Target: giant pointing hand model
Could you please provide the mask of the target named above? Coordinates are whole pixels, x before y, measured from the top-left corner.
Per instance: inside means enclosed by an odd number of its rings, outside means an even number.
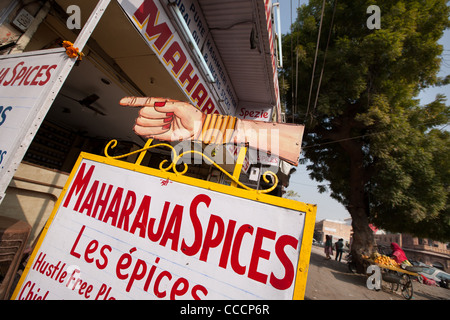
[[[294,165],[298,165],[304,126],[294,124],[274,123],[237,119],[237,117],[214,114],[205,114],[189,103],[165,98],[131,97],[126,97],[120,100],[120,105],[124,106],[141,107],[134,129],[137,134],[145,138],[153,138],[164,141],[182,141],[187,140],[200,141],[206,144],[224,144],[228,143],[239,144],[248,144],[248,146],[273,155],[277,155],[282,159]]]

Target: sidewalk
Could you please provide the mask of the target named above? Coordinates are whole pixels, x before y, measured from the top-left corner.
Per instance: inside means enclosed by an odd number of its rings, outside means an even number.
[[[342,262],[335,261],[334,258],[326,261],[323,247],[312,246],[311,256],[305,295],[305,299],[310,300],[405,300],[399,292],[391,292],[383,281],[381,291],[369,290],[366,285],[366,275],[353,274],[348,271],[347,265],[343,255]],[[413,281],[414,294],[412,300],[450,300],[450,290],[444,288],[427,286],[416,281]]]

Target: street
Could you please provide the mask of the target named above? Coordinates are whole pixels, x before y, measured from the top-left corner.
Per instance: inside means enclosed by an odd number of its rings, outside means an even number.
[[[368,289],[366,285],[366,275],[351,274],[348,270],[344,254],[341,262],[335,261],[334,257],[330,260],[326,260],[323,247],[312,246],[312,249],[305,295],[305,300],[404,300],[400,292],[391,292],[390,287],[383,281],[381,290],[377,291]],[[445,288],[430,286],[413,281],[413,287],[414,293],[411,300],[450,300],[450,290]]]

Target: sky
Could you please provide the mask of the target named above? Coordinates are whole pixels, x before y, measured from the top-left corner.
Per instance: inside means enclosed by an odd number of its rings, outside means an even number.
[[[291,175],[290,183],[287,190],[293,190],[301,197],[296,199],[303,202],[317,205],[316,221],[325,219],[334,220],[343,220],[351,217],[343,205],[330,197],[329,193],[320,194],[317,190],[318,182],[310,179],[305,165],[299,164],[295,173]],[[280,5],[281,25],[282,34],[290,33],[290,28],[291,22],[294,22],[296,18],[296,9],[299,5],[306,4],[308,0],[279,0]],[[440,42],[444,46],[443,59],[439,76],[445,76],[450,74],[450,30],[447,30]],[[418,97],[423,105],[432,102],[438,93],[444,94],[450,98],[450,85],[438,88],[429,88],[420,93]],[[381,28],[382,26],[383,13],[381,7]],[[322,184],[326,184],[325,180]]]

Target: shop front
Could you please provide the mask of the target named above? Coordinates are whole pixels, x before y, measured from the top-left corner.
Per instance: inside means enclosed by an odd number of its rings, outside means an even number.
[[[49,205],[64,183],[64,179],[73,167],[80,151],[102,154],[104,146],[112,139],[120,141],[116,154],[124,153],[142,146],[146,142],[132,131],[138,110],[119,106],[118,101],[124,96],[153,96],[188,101],[205,113],[214,113],[270,122],[279,121],[280,113],[277,79],[277,60],[271,1],[231,1],[218,3],[207,1],[135,1],[110,1],[81,52],[85,55],[71,70],[38,129],[19,166],[0,208],[2,215],[25,217],[43,207],[28,199],[36,197]],[[17,35],[13,42],[8,43],[2,54],[17,54],[59,47],[62,40],[74,42],[96,7],[96,1],[78,1],[74,9],[72,1],[52,1],[49,10],[43,2],[21,6],[12,0],[4,11],[2,29],[13,29]],[[42,19],[34,29],[17,30],[13,22],[23,15],[23,10]],[[206,165],[195,165],[192,170],[194,176],[224,181],[223,177]],[[154,163],[170,154],[164,150],[158,150],[153,157]],[[44,223],[47,215],[35,212],[30,215]],[[23,39],[26,33],[29,38],[25,43]],[[33,233],[36,237],[40,224]],[[80,23],[76,29],[76,18]],[[26,221],[34,220],[27,216]]]
[[[80,0],[75,5],[69,0],[39,1],[22,1],[10,0],[0,4],[0,67],[1,119],[7,119],[0,126],[2,136],[1,161],[4,179],[0,209],[0,215],[26,221],[32,227],[27,246],[33,245],[42,230],[81,152],[103,155],[105,147],[112,139],[118,140],[118,146],[110,153],[120,155],[142,148],[147,141],[132,131],[139,111],[135,108],[120,106],[119,101],[126,96],[149,97],[166,97],[190,103],[203,113],[231,116],[241,119],[276,123],[282,120],[277,73],[280,59],[277,48],[279,38],[274,25],[278,5],[266,0],[213,1],[201,0],[126,0],[100,1]],[[265,183],[261,177],[267,169],[276,172],[282,182],[271,194],[282,196],[282,185],[287,185],[291,165],[273,155],[259,152],[250,148],[242,168],[241,182],[254,188],[264,188]],[[186,176],[230,185],[231,181],[220,171],[193,156]],[[222,154],[221,166],[230,173],[234,170],[240,147],[235,145],[223,145],[208,149],[209,155]],[[17,97],[30,100],[27,95],[36,89],[36,112],[16,119],[16,131],[7,131],[18,106]],[[162,161],[171,157],[171,152],[163,148],[153,148],[141,163],[156,168]],[[80,45],[81,59],[67,57],[61,44],[64,40]],[[38,89],[51,75],[58,76],[48,91]],[[42,61],[34,64],[21,63],[20,58],[38,55]],[[135,162],[138,155],[130,155],[125,161]],[[61,59],[61,71],[58,66],[57,59]],[[15,91],[15,101],[9,96]]]

